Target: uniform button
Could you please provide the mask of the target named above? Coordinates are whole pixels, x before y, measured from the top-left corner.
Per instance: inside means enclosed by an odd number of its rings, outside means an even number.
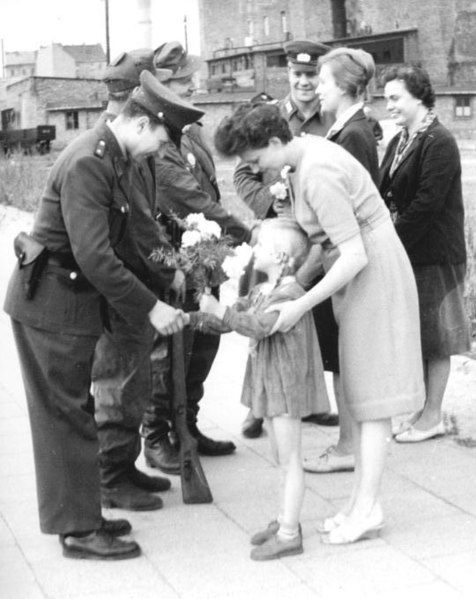
[[[123,214],[127,212],[125,211],[127,211],[125,206],[121,206],[121,209],[120,209]]]
[[[70,271],[69,277],[72,281],[73,280],[77,279],[78,275],[78,273],[74,271],[72,271],[71,273]]]
[[[387,197],[391,198],[392,196],[393,198],[393,194],[392,191],[390,191],[387,193]]]

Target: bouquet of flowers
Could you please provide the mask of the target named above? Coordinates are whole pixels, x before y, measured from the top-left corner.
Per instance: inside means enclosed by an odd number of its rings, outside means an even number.
[[[167,248],[159,248],[153,251],[150,257],[154,260],[162,262],[168,266],[180,269],[184,272],[187,278],[187,287],[196,290],[196,300],[211,288],[219,285],[228,279],[222,266],[226,257],[234,255],[231,236],[222,236],[221,228],[216,222],[207,220],[202,213],[193,213],[182,219],[175,215],[171,216],[183,231],[179,249]]]

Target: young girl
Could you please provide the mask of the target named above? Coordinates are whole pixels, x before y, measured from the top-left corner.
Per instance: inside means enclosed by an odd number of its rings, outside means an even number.
[[[310,414],[328,411],[329,407],[320,352],[311,313],[307,311],[289,332],[269,335],[278,317],[278,312],[266,312],[268,306],[304,296],[305,291],[297,284],[294,274],[309,253],[309,242],[305,233],[293,219],[280,217],[263,221],[254,251],[255,269],[266,274],[269,280],[253,288],[248,295],[240,299],[231,307],[222,306],[212,295],[203,295],[200,305],[202,311],[214,316],[197,315],[203,326],[211,325],[216,316],[226,328],[251,338],[242,394],[242,403],[251,408],[254,417],[265,419],[274,458],[282,470],[280,493],[280,510],[277,516],[264,530],[257,533],[250,540],[255,547],[250,554],[252,560],[268,560],[303,552],[302,535],[299,519],[304,493],[304,476],[301,457],[301,418]]]

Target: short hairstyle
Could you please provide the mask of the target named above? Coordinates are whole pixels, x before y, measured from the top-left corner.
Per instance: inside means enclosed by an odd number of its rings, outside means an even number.
[[[384,85],[390,81],[397,80],[402,81],[410,94],[414,97],[422,101],[423,105],[430,109],[434,107],[435,103],[435,94],[428,72],[421,67],[409,64],[408,65],[398,66],[388,68],[383,74],[382,79]]]
[[[260,232],[272,233],[273,237],[273,243],[275,251],[284,255],[286,260],[285,265],[290,273],[294,273],[303,264],[309,253],[311,244],[307,234],[300,226],[294,218],[283,216],[279,216],[275,218],[265,219],[261,224]]]
[[[362,96],[365,92],[368,84],[375,74],[375,63],[372,55],[361,49],[341,47],[332,50],[319,58],[319,66],[326,64],[329,66],[338,86],[353,98]]]
[[[214,141],[217,151],[224,156],[232,156],[240,154],[249,149],[257,149],[266,147],[272,137],[276,137],[286,144],[293,138],[286,119],[281,114],[278,106],[267,104],[262,104],[255,106],[246,104],[240,106],[232,115],[223,119],[215,132]]]

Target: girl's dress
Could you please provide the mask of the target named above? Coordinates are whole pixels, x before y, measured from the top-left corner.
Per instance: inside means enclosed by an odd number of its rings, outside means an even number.
[[[251,408],[253,415],[257,418],[287,415],[293,418],[301,418],[314,413],[328,412],[330,408],[325,382],[321,356],[311,312],[307,312],[289,332],[269,334],[278,317],[278,312],[265,313],[266,308],[274,304],[296,299],[306,293],[293,277],[285,277],[277,287],[266,294],[267,283],[256,286],[246,297],[240,299],[231,307],[227,308],[223,320],[226,328],[219,331],[232,330],[250,338],[250,345],[243,386],[241,402]],[[206,315],[202,315],[207,331],[210,322]]]
[[[329,271],[338,256],[337,245],[358,235],[362,237],[368,260],[368,265],[332,297],[335,316],[339,327],[339,356],[344,394],[351,414],[358,421],[388,418],[397,414],[421,409],[425,399],[420,338],[418,303],[415,281],[408,257],[395,231],[387,209],[367,170],[351,155],[336,144],[322,138],[308,137],[301,141],[307,145],[292,177],[295,215],[299,223],[308,234],[312,243],[322,244],[325,270]]]

